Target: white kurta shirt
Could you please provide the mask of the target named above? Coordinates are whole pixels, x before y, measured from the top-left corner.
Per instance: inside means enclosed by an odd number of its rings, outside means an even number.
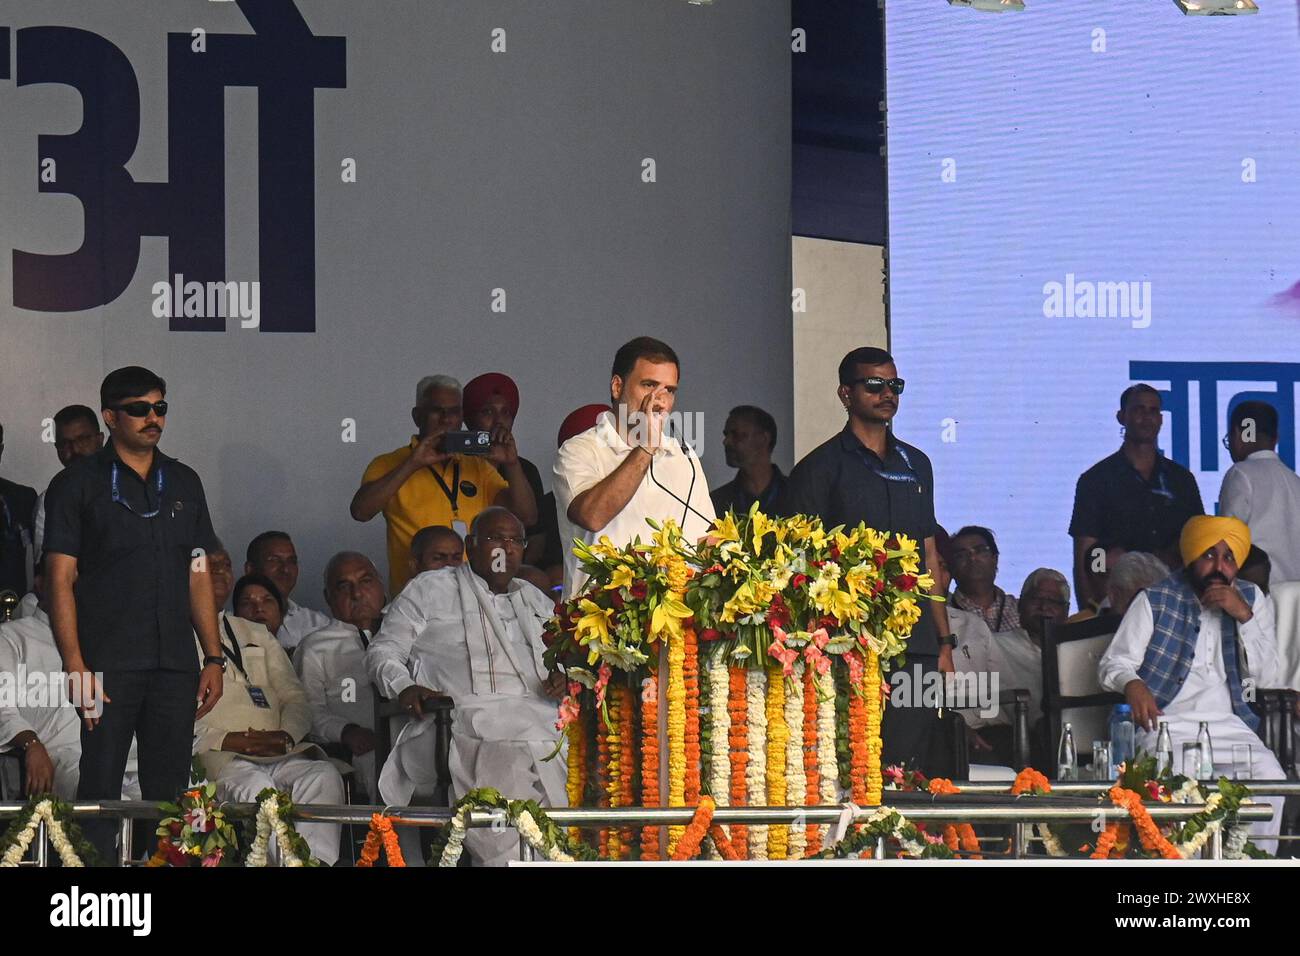
[[[331,618],[313,609],[297,604],[291,600],[286,601],[287,608],[281,626],[276,635],[277,640],[286,651],[292,652],[307,635],[330,624]]]
[[[1232,466],[1224,476],[1219,499],[1220,514],[1235,516],[1248,524],[1252,541],[1269,555],[1271,567],[1269,582],[1271,587],[1279,582],[1300,580],[1300,477],[1283,462],[1274,450],[1260,450]]]
[[[350,724],[373,729],[374,715],[374,694],[365,667],[365,648],[374,635],[368,632],[363,636],[357,627],[335,619],[326,626],[313,632],[302,641],[293,659],[293,665],[301,681],[312,712],[312,733],[325,742],[340,742],[343,729]]]
[[[705,535],[716,515],[708,490],[708,482],[695,452],[666,435],[640,485],[626,506],[604,527],[594,533],[572,523],[566,514],[573,500],[611,474],[634,449],[619,434],[612,411],[601,413],[594,427],[566,441],[557,454],[553,483],[560,536],[565,556],[565,598],[578,592],[586,580],[571,549],[574,538],[592,543],[607,535],[616,547],[624,547],[638,537],[647,543],[654,531],[646,523],[647,517],[662,522],[669,518],[681,525],[685,537],[692,542]]]
[[[0,717],[0,744],[7,743],[20,733],[32,730],[48,750],[65,747],[80,749],[80,723],[76,711],[69,702],[66,682],[63,678],[63,666],[46,612],[37,608],[32,615],[0,625]],[[42,693],[48,688],[50,698],[37,700],[8,699],[17,684],[25,684],[28,692],[32,689],[31,680],[38,676]],[[3,686],[11,680],[16,683],[8,687]],[[20,673],[26,680],[19,681]]]

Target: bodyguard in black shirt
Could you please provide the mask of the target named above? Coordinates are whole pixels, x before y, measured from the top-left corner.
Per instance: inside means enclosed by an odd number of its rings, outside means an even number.
[[[1161,558],[1170,567],[1182,566],[1178,545],[1180,531],[1190,517],[1205,514],[1196,479],[1189,470],[1162,455],[1156,444],[1163,420],[1159,391],[1147,384],[1135,384],[1122,392],[1117,419],[1123,427],[1124,438],[1120,450],[1089,468],[1078,480],[1069,532],[1074,541],[1074,582],[1080,611],[1097,604],[1106,595],[1105,570],[1127,551],[1150,552]]]
[[[838,395],[849,416],[843,430],[808,454],[791,472],[781,510],[782,514],[818,514],[827,526],[865,524],[875,530],[901,533],[923,543],[922,571],[936,563],[935,533],[938,527],[934,511],[932,465],[923,451],[895,438],[889,426],[896,414],[904,384],[889,353],[878,348],[858,348],[840,362]],[[889,707],[882,725],[884,763],[909,763],[931,776],[951,775],[954,761],[949,735],[943,731],[937,711],[920,706]],[[907,644],[907,673],[915,674],[914,665],[921,664],[922,674],[938,670],[953,673],[952,640],[945,604],[922,600],[922,614]]]
[[[38,496],[34,489],[0,477],[0,593],[11,591],[15,600],[27,593],[30,564],[28,553],[33,538],[33,518]],[[0,424],[0,457],[4,448],[4,429]]]
[[[187,786],[195,718],[209,712],[221,695],[224,666],[206,554],[217,546],[200,480],[192,469],[157,450],[167,412],[164,381],[146,368],[126,367],[108,374],[101,387],[102,414],[112,439],[100,452],[72,464],[52,480],[46,496],[45,567],[53,632],[83,720],[78,799],[120,799],[122,779],[132,738],[137,738],[140,788],[144,800],[173,800]],[[114,824],[86,828],[99,849],[111,859]],[[200,670],[193,650],[196,633],[207,657]]]

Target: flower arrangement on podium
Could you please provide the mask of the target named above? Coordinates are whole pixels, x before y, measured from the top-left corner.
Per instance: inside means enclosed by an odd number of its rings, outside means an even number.
[[[150,867],[214,867],[235,865],[238,851],[238,839],[236,831],[215,795],[215,784],[208,782],[182,792],[175,803],[165,802],[158,807],[164,815],[157,829],[158,842],[156,850],[146,865]]]
[[[887,690],[883,674],[902,660],[932,579],[921,573],[917,541],[863,526],[826,528],[816,517],[773,518],[754,507],[746,515],[724,514],[701,543],[686,542],[676,524],[649,522],[651,540],[617,548],[606,537],[591,545],[575,541],[575,553],[588,579],[581,592],[558,606],[545,634],[548,665],[564,667],[570,682],[556,725],[567,736],[570,804],[593,806],[697,806],[705,795],[717,806],[746,805],[790,806],[838,803],[845,792],[858,805],[879,805],[881,795],[880,736]],[[825,827],[780,825],[721,828],[728,855],[751,859],[801,858],[819,853],[826,838]],[[659,827],[600,831],[598,845],[604,859],[672,858],[688,828],[676,825],[662,834]],[[703,838],[704,852],[716,858],[722,852],[713,836]]]

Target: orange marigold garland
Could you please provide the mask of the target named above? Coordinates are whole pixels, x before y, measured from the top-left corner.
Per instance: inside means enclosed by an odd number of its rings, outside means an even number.
[[[401,868],[406,866],[400,848],[397,836],[392,825],[390,818],[381,814],[372,814],[369,830],[357,864],[358,867],[373,867],[378,858],[381,846],[383,850],[389,868]]]
[[[1118,840],[1120,824],[1116,821],[1108,824],[1098,839],[1096,847],[1090,855],[1091,859],[1107,859],[1110,855]]]
[[[587,736],[586,728],[582,720],[578,719],[569,723],[565,730],[568,741],[567,770],[566,791],[570,808],[582,806],[586,790]],[[568,830],[570,839],[576,841],[581,840],[581,829],[571,826]]]
[[[959,848],[977,859],[983,858],[979,855],[979,842],[971,824],[967,823],[946,824],[943,835],[944,843],[955,853]],[[947,778],[932,778],[929,782],[929,792],[933,795],[957,794],[961,791]]]
[[[685,766],[684,787],[684,800],[686,806],[695,806],[699,803],[701,787],[700,694],[698,648],[697,636],[693,628],[687,627],[684,632],[683,680],[685,712],[684,747]]]
[[[868,704],[866,697],[871,694],[872,690],[858,686],[851,686],[848,696],[851,798],[854,803],[862,807],[869,804],[867,784],[868,766],[867,708]]]
[[[672,854],[671,859],[678,862],[692,859],[699,851],[702,839],[709,830],[715,807],[713,799],[708,794],[699,798],[698,805],[692,821],[685,829],[682,837]]]
[[[723,859],[729,861],[737,861],[743,859],[721,825],[714,824],[709,827],[709,835]]]
[[[1017,776],[1011,788],[1011,794],[1017,796],[1027,793],[1043,795],[1050,794],[1052,790],[1049,780],[1041,773],[1030,767],[1025,767]]]
[[[731,774],[730,801],[732,806],[747,806],[748,727],[747,708],[747,685],[745,668],[733,666],[729,668],[729,691],[727,708],[730,720],[729,742]],[[730,841],[740,859],[745,859],[747,855],[747,827],[737,823],[730,828]],[[720,852],[726,853],[719,844]]]
[[[1164,836],[1143,804],[1141,796],[1132,790],[1116,785],[1109,790],[1109,797],[1115,805],[1128,811],[1132,825],[1137,831],[1139,839],[1144,849],[1165,859],[1176,860],[1182,858],[1177,849]]]
[[[644,807],[657,807],[660,801],[659,764],[660,756],[658,736],[658,680],[652,675],[644,679],[641,700],[641,741],[642,745],[641,788],[641,802]],[[660,828],[656,826],[644,826],[641,831],[641,860],[658,860],[660,856]]]
[[[882,680],[879,656],[874,650],[868,649],[866,657],[865,689],[866,693],[866,740],[867,754],[866,777],[866,804],[876,806],[882,802],[883,778],[881,764],[882,741],[881,733],[886,690]]]
[[[629,807],[635,804],[633,781],[635,769],[635,731],[636,699],[631,687],[621,684],[615,690],[619,700],[620,773],[619,806]],[[634,838],[632,828],[626,827],[620,830],[620,846],[622,858],[630,858]]]
[[[806,785],[803,803],[807,806],[819,805],[820,780],[817,747],[817,726],[818,700],[815,667],[808,663],[805,667],[803,678],[804,687],[803,704],[804,713],[803,730],[803,757]],[[815,824],[808,824],[806,831],[806,853],[810,856],[821,851],[821,828]]]
[[[784,718],[785,700],[785,680],[781,664],[773,664],[768,667],[766,706],[767,728],[767,760],[766,771],[767,805],[772,806],[785,806],[787,801],[786,766],[788,731]],[[774,824],[769,826],[767,847],[769,859],[785,859],[788,854],[788,824]]]

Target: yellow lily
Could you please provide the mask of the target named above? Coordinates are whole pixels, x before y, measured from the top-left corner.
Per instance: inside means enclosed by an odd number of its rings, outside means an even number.
[[[613,590],[622,587],[630,587],[634,579],[634,575],[632,569],[626,565],[620,564],[615,569],[610,580],[605,586],[605,590]]]
[[[575,625],[575,638],[580,645],[595,643],[610,644],[609,621],[613,613],[613,609],[603,609],[590,600],[583,598],[579,605],[583,615]],[[589,663],[594,663],[597,656],[594,647],[589,656]]]
[[[657,637],[667,634],[674,637],[680,637],[683,632],[682,620],[691,617],[693,612],[684,603],[677,599],[669,597],[660,602],[656,607],[652,616],[650,632],[652,637]]]

